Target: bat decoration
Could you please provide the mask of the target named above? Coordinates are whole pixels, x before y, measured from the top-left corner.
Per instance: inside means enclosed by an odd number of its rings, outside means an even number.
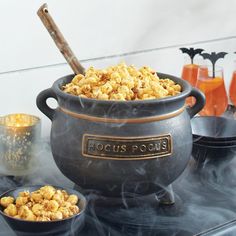
[[[198,48],[195,49],[192,47],[189,48],[181,48],[179,49],[183,52],[181,53],[185,53],[189,55],[191,59],[191,64],[193,64],[193,60],[195,56],[195,55],[203,53],[201,52],[205,50],[204,49]]]
[[[212,76],[214,79],[215,75],[215,65],[218,59],[224,58],[226,54],[229,54],[225,52],[218,52],[220,53],[212,52],[211,54],[207,53],[202,53],[201,56],[205,59],[207,59],[211,61],[213,68],[213,74]]]

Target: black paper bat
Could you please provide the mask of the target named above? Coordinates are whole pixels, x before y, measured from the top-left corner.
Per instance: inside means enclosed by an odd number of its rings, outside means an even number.
[[[205,50],[204,49],[198,48],[195,49],[192,47],[189,48],[181,48],[179,49],[183,52],[181,53],[185,53],[189,55],[191,59],[191,63],[193,64],[193,60],[195,56],[195,55],[203,53],[201,52]]]
[[[220,53],[212,52],[211,54],[207,53],[202,53],[201,56],[205,59],[207,59],[211,61],[213,68],[213,74],[212,76],[214,79],[215,75],[215,65],[218,59],[224,58],[226,54],[229,54],[225,52],[218,52]]]

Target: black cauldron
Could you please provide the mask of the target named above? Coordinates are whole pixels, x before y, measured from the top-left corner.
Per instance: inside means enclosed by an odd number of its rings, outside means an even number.
[[[73,75],[62,77],[53,84],[52,88],[42,91],[37,98],[37,106],[48,118],[52,120],[51,139],[52,152],[56,163],[62,173],[83,189],[98,191],[101,195],[109,197],[120,197],[126,194],[131,196],[144,195],[155,193],[172,183],[184,170],[189,160],[192,148],[192,135],[190,123],[190,119],[203,108],[205,101],[204,95],[185,81],[170,75],[157,73],[160,78],[169,78],[182,86],[182,92],[176,96],[161,99],[134,101],[108,101],[83,98],[71,95],[62,91],[61,87],[72,80]],[[55,98],[59,105],[57,109],[52,109],[45,103],[49,97]],[[190,108],[185,106],[185,99],[193,95],[196,99],[196,104]]]

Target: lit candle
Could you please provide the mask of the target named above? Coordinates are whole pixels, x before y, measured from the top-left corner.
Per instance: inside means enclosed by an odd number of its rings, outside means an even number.
[[[0,170],[0,174],[17,175],[24,175],[31,171],[34,164],[35,158],[35,153],[38,142],[40,138],[40,132],[41,125],[40,120],[38,117],[26,114],[11,114],[0,118],[0,151],[1,155],[0,158],[1,165]]]

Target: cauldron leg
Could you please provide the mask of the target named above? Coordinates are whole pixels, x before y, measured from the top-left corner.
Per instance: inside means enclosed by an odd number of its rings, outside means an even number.
[[[173,190],[171,185],[170,185],[166,187],[162,190],[160,192],[156,193],[156,198],[159,202],[160,205],[171,205],[175,203],[175,199]]]

